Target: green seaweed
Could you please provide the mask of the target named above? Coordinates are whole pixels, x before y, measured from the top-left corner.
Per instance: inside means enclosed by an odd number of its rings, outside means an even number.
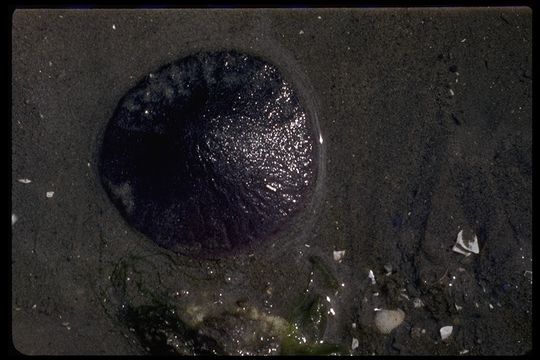
[[[282,341],[281,346],[281,355],[343,355],[345,352],[342,346],[334,344],[324,343],[308,343],[306,344],[300,343],[292,336],[288,336]]]
[[[122,315],[122,319],[127,326],[130,327],[138,338],[142,346],[153,355],[171,355],[175,354],[188,355],[220,355],[224,352],[214,339],[200,334],[196,329],[190,327],[180,320],[177,316],[172,305],[161,302],[156,302],[149,305],[143,305],[136,307],[129,305],[126,307]]]
[[[321,295],[308,292],[304,292],[298,299],[290,317],[290,325],[287,333],[284,337],[281,343],[281,355],[323,355],[340,354],[344,352],[340,345],[327,343],[323,343],[323,340],[327,324],[327,307]]]
[[[318,341],[323,338],[326,329],[327,319],[327,308],[321,296],[317,294],[305,293],[300,297],[299,302],[295,309],[294,308],[291,321],[295,327],[299,329],[303,336],[308,338],[311,341]]]

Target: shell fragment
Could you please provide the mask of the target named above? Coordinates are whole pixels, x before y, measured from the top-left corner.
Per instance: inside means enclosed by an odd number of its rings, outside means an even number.
[[[445,326],[440,329],[441,340],[445,340],[451,335],[453,330],[453,326]]]
[[[474,235],[471,237],[464,238],[462,229],[458,234],[456,242],[452,249],[455,252],[468,256],[472,253],[477,254],[479,253],[478,237]]]
[[[333,253],[333,259],[338,262],[341,262],[344,256],[346,251],[344,250],[334,250]]]
[[[368,277],[370,278],[372,285],[375,285],[376,283],[375,277],[373,271],[371,270],[369,270]]]

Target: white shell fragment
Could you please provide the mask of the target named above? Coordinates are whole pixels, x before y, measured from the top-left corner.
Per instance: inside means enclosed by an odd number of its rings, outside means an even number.
[[[445,340],[451,335],[453,330],[453,326],[445,326],[440,329],[441,340]]]
[[[402,323],[405,317],[404,311],[400,309],[395,310],[381,310],[376,313],[375,318],[375,324],[378,330],[383,334],[388,334]]]
[[[373,271],[371,270],[369,270],[368,276],[371,280],[372,285],[375,285],[376,283],[375,277]]]
[[[461,248],[456,245],[454,245],[452,249],[453,251],[461,254],[466,256],[467,257],[471,255],[471,253],[461,249]]]
[[[471,238],[464,238],[462,229],[458,234],[457,238],[456,243],[453,247],[453,251],[457,252],[466,256],[468,256],[472,253],[479,254],[479,248],[477,236],[475,235]]]
[[[271,190],[275,192],[277,189],[274,187],[270,185],[266,184],[266,187]]]
[[[26,178],[22,179],[18,179],[17,181],[24,184],[28,184],[31,183],[31,180]]]
[[[48,198],[52,198],[54,195],[54,191],[50,191],[46,193],[46,197]]]
[[[354,350],[357,348],[358,348],[359,344],[359,343],[358,339],[354,338],[352,340],[351,349]]]
[[[18,217],[14,214],[13,213],[11,217],[12,225],[13,226],[18,219]]]
[[[346,250],[337,250],[339,251],[334,250],[333,253],[333,259],[338,262],[341,262],[345,255]]]
[[[457,244],[458,244],[463,248],[468,251],[473,253],[478,254],[479,252],[478,240],[476,235],[471,239],[472,238],[466,239],[464,239],[463,234],[463,230],[461,230],[458,234],[457,240]]]
[[[463,349],[465,350],[462,350],[458,353],[461,355],[463,355],[469,352],[469,350],[467,349]]]

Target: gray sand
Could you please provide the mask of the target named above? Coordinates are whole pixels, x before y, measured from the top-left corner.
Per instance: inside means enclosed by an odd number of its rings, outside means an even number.
[[[359,340],[353,354],[471,354],[522,354],[532,349],[532,228],[532,81],[531,10],[526,8],[467,9],[168,10],[17,10],[13,16],[12,53],[12,211],[18,219],[12,228],[12,336],[15,349],[26,354],[139,354],[148,351],[121,315],[123,308],[150,302],[141,285],[154,293],[163,293],[183,321],[198,325],[232,354],[247,350],[236,346],[232,328],[241,328],[238,337],[251,334],[241,319],[218,321],[241,300],[261,313],[288,319],[293,301],[307,288],[320,295],[327,307],[325,332],[317,338],[351,351],[352,338]],[[293,231],[252,253],[215,262],[191,260],[162,250],[126,224],[101,187],[96,166],[101,134],[121,97],[146,74],[181,57],[200,50],[233,48],[266,58],[303,84],[302,93],[313,101],[319,120],[325,148],[325,173],[312,214]],[[374,308],[405,310],[405,321],[388,335],[378,333],[374,324]],[[460,229],[469,229],[478,236],[480,252],[467,257],[451,250]],[[267,340],[249,351],[280,352]],[[452,337],[441,342],[439,328],[452,324]],[[330,275],[312,265],[314,256],[318,256]],[[346,250],[341,263],[333,260],[333,250]],[[199,323],[189,317],[218,320]],[[386,264],[392,265],[392,273],[387,276]],[[372,269],[376,284],[367,276]],[[27,185],[17,179],[31,179]]]

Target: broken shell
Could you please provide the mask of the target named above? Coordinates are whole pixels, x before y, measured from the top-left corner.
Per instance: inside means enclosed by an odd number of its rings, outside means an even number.
[[[453,326],[445,326],[440,329],[441,340],[445,340],[451,335],[453,330]]]
[[[374,274],[372,270],[369,270],[368,277],[370,278],[372,285],[376,284],[376,282]]]
[[[383,334],[388,334],[402,323],[405,317],[404,311],[400,309],[395,310],[381,310],[376,313],[375,318],[375,324],[378,330]]]
[[[467,236],[464,238],[462,229],[458,234],[457,238],[456,243],[453,248],[453,251],[460,253],[468,257],[471,253],[479,254],[479,250],[478,239],[476,235],[471,236]]]
[[[341,262],[344,256],[346,251],[344,250],[337,250],[339,251],[334,250],[333,253],[333,259],[338,262]]]
[[[453,251],[461,254],[466,256],[467,257],[472,254],[469,252],[467,252],[461,249],[459,246],[455,245],[454,245],[452,249]]]

